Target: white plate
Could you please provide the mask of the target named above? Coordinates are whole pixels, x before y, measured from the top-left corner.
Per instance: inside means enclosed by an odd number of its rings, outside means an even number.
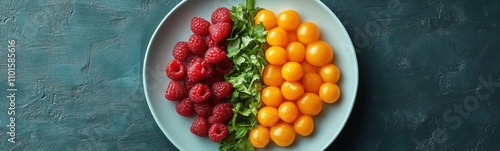
[[[198,137],[190,133],[189,127],[194,119],[179,116],[175,110],[175,102],[167,101],[164,97],[165,90],[167,85],[170,80],[165,76],[165,67],[168,61],[172,59],[171,51],[176,42],[181,41],[186,41],[191,34],[189,26],[192,17],[197,16],[210,20],[211,13],[218,7],[228,7],[235,6],[239,3],[245,3],[245,0],[219,1],[207,1],[187,0],[179,3],[163,20],[157,28],[149,43],[144,62],[143,78],[145,95],[150,109],[155,120],[160,128],[170,141],[180,150],[218,150],[219,144],[211,141],[207,138]],[[272,1],[262,1],[256,1],[256,6],[271,10],[277,15],[281,11],[287,9],[294,9],[300,14],[302,21],[310,21],[315,23],[319,26],[321,33],[321,39],[329,43],[334,48],[335,54],[334,62],[339,68],[342,74],[340,82],[338,83],[341,89],[341,97],[339,101],[334,104],[325,104],[323,110],[319,115],[314,117],[316,127],[313,133],[307,137],[297,137],[292,146],[285,148],[288,150],[323,150],[327,148],[339,134],[348,119],[353,106],[357,91],[358,83],[358,66],[354,48],[348,34],[342,24],[334,14],[323,3],[318,0],[314,1],[290,0],[286,2],[274,0]],[[286,149],[275,146],[271,141],[266,148],[267,150]]]

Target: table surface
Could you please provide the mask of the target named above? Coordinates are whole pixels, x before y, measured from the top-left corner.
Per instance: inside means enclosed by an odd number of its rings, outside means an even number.
[[[176,150],[157,126],[148,108],[143,91],[141,74],[143,58],[150,37],[161,20],[180,0],[144,0],[140,1],[98,0],[83,1],[53,0],[41,1],[31,0],[21,1],[7,0],[0,2],[0,71],[3,81],[0,87],[2,98],[0,120],[1,150]],[[438,0],[430,1],[408,0],[338,0],[324,2],[340,19],[350,35],[356,49],[360,74],[359,90],[354,108],[345,128],[329,148],[334,150],[500,150],[500,42],[500,1],[494,0],[469,1],[463,0]],[[8,142],[9,121],[7,91],[7,46],[10,39],[15,39],[16,59],[16,137],[16,144]]]

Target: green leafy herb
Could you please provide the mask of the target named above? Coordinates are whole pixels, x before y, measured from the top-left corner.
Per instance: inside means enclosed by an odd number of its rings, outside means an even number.
[[[246,7],[241,4],[231,9],[231,17],[233,21],[232,32],[231,37],[227,39],[229,43],[227,48],[228,52],[227,55],[234,64],[232,71],[224,77],[226,80],[233,84],[234,90],[230,101],[233,106],[234,115],[228,126],[230,133],[221,143],[219,150],[227,151],[238,150],[252,151],[254,148],[248,139],[248,132],[258,124],[256,115],[261,105],[260,96],[260,92],[263,88],[263,84],[261,79],[261,75],[266,64],[263,49],[267,32],[262,24],[254,25],[254,17],[259,10],[254,8],[255,0],[246,0]]]

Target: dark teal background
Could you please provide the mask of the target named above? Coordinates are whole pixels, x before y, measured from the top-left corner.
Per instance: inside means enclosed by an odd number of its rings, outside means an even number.
[[[162,19],[180,1],[176,0],[144,0],[140,1],[98,0],[73,1],[69,0],[26,1],[4,0],[0,2],[0,74],[2,81],[0,85],[1,96],[0,111],[0,150],[176,150],[160,130],[151,115],[144,97],[141,74],[144,55],[149,39]],[[360,80],[359,90],[353,112],[346,126],[329,149],[340,150],[500,150],[500,144],[500,30],[500,2],[496,0],[431,0],[427,1],[415,0],[338,0],[324,2],[340,19],[350,35],[356,49],[359,64]],[[7,90],[7,41],[12,39],[16,41],[16,136],[16,144],[7,142],[8,109]]]

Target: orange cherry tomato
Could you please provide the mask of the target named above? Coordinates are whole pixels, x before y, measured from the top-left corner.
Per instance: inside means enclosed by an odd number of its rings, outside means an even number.
[[[314,116],[320,113],[322,109],[323,101],[321,101],[320,97],[317,95],[313,93],[306,93],[298,100],[297,101],[297,105],[302,114],[312,116]]]
[[[295,62],[300,62],[304,60],[305,56],[305,48],[303,44],[299,42],[290,42],[286,48],[287,55],[288,61]]]
[[[340,70],[333,64],[328,64],[324,66],[323,65],[320,69],[320,73],[321,77],[322,78],[324,82],[328,82],[335,83],[339,80],[340,76]]]
[[[268,64],[268,65],[265,66],[264,71],[263,69],[262,79],[265,85],[269,86],[273,86],[280,87],[285,80],[283,79],[281,69],[282,71],[282,66],[280,66]]]
[[[263,148],[267,145],[270,140],[270,134],[269,129],[261,125],[258,125],[258,126],[252,129],[249,133],[249,139],[252,145],[257,148]]]
[[[278,111],[276,108],[272,107],[264,107],[260,109],[257,114],[257,119],[260,125],[267,127],[270,127],[274,125],[278,122],[280,118],[279,117]]]
[[[270,137],[273,142],[277,145],[283,147],[284,147],[291,145],[294,141],[296,136],[296,133],[292,125],[288,123],[284,122],[280,122],[270,128]]]
[[[272,29],[267,33],[266,39],[267,43],[272,46],[279,46],[283,48],[287,46],[288,42],[288,33],[283,28],[279,27],[276,27]]]
[[[279,107],[283,100],[283,95],[282,97],[281,89],[275,86],[269,86],[265,88],[264,88],[261,93],[261,99],[263,103],[267,106],[275,107]]]
[[[295,122],[299,114],[299,111],[295,103],[291,102],[282,102],[278,109],[279,116],[282,121],[286,122],[291,123]]]
[[[305,60],[300,63],[302,66],[305,74],[306,73],[318,73],[318,68],[310,64]]]
[[[307,136],[311,134],[313,132],[314,128],[314,121],[312,117],[307,115],[303,115],[296,119],[296,120],[294,124],[294,128],[295,132],[302,136]]]
[[[275,15],[272,11],[264,9],[260,11],[256,14],[254,24],[260,24],[258,23],[262,22],[266,30],[270,30],[278,26],[277,23],[277,19]]]
[[[320,67],[329,63],[331,63],[334,56],[334,53],[332,47],[327,43],[323,41],[317,41],[308,45],[306,49],[306,53],[305,57],[308,63],[317,67]]]
[[[323,80],[322,80],[320,75],[316,73],[305,73],[301,80],[303,85],[304,85],[305,91],[305,92],[309,92],[313,93],[318,94],[320,87],[323,83]]]
[[[302,67],[299,63],[295,62],[286,62],[282,67],[282,77],[287,81],[297,81],[301,79],[303,74],[303,69]]]
[[[299,41],[304,44],[309,44],[314,42],[318,40],[320,36],[320,32],[318,26],[315,24],[311,22],[305,22],[301,24],[300,24],[297,29],[297,34],[296,34]]]
[[[296,11],[292,10],[284,10],[278,14],[277,19],[278,26],[286,30],[292,30],[296,29],[299,25],[301,21],[299,14]]]
[[[293,101],[299,99],[304,93],[304,89],[303,85],[299,82],[296,82],[286,81],[281,85],[281,89],[283,97],[288,100]]]
[[[340,95],[340,89],[336,84],[328,82],[327,82],[323,84],[322,84],[319,91],[319,96],[324,102],[329,103],[329,104],[334,103],[339,99]]]
[[[273,46],[269,48],[268,48],[265,53],[265,57],[268,63],[275,65],[282,65],[287,62],[287,53],[285,49],[281,47],[277,46]]]

